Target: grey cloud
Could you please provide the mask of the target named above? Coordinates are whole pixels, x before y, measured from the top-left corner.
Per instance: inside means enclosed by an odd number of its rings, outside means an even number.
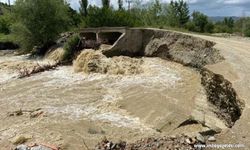
[[[201,11],[202,12],[210,16],[241,16],[244,11],[246,15],[250,16],[250,0],[185,0],[189,3],[190,9],[191,12],[195,10]],[[69,2],[74,9],[78,9],[79,7],[79,0],[70,0]],[[92,5],[96,5],[101,6],[101,0],[89,0],[89,3]],[[117,7],[117,0],[111,0],[111,4],[115,7]],[[151,2],[155,0],[153,0],[141,0],[144,2]],[[165,3],[171,1],[169,0],[160,0]],[[0,0],[2,2],[6,2],[9,0]],[[11,2],[14,2],[16,0],[11,0]],[[125,0],[124,1],[124,3],[126,6],[125,1]]]

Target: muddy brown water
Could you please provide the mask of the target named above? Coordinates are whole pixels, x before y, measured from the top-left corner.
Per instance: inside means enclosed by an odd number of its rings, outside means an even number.
[[[27,143],[47,143],[57,145],[65,149],[86,149],[85,143],[91,149],[105,136],[110,139],[117,140],[135,141],[144,137],[168,135],[173,134],[173,130],[182,122],[186,120],[193,112],[198,99],[206,99],[200,81],[200,75],[194,70],[176,63],[163,60],[159,58],[141,58],[144,62],[142,66],[144,73],[133,75],[120,75],[94,74],[74,73],[72,66],[61,66],[54,70],[39,73],[23,79],[16,79],[17,72],[6,69],[0,69],[0,141],[1,149],[10,149],[13,145],[13,140],[19,136],[25,136],[30,137]],[[30,114],[26,112],[19,116],[8,116],[9,113],[20,110],[30,111],[40,108],[43,114],[35,118],[30,118]],[[21,61],[28,61],[26,56],[0,56],[0,63],[8,61],[9,63]],[[39,60],[40,63],[46,60]],[[163,131],[160,134],[159,130]]]

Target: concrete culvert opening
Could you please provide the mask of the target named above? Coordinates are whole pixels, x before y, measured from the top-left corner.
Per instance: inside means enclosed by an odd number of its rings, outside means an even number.
[[[92,40],[96,41],[97,40],[96,35],[96,33],[90,32],[82,32],[84,33],[80,33],[81,38],[82,37],[85,37],[86,40]]]
[[[120,37],[122,34],[123,33],[117,32],[102,32],[98,34],[100,42],[103,44],[113,45]]]

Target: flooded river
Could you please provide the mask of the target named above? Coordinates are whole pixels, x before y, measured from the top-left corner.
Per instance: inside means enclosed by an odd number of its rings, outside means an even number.
[[[84,143],[92,148],[99,141],[105,136],[111,139],[133,141],[145,137],[171,134],[174,128],[175,128],[192,114],[196,99],[206,99],[200,84],[200,75],[194,70],[183,66],[179,64],[156,58],[142,58],[144,63],[142,65],[143,73],[132,75],[114,75],[93,73],[89,74],[79,73],[74,73],[72,66],[62,66],[58,67],[54,70],[47,71],[33,75],[29,77],[18,79],[18,71],[5,64],[25,62],[43,63],[47,60],[27,60],[27,56],[7,56],[0,56],[0,145],[3,145],[4,149],[9,149],[12,145],[14,139],[21,135],[30,137],[29,142],[48,143],[58,145],[65,149],[84,149]],[[23,109],[23,114],[11,116],[10,113]],[[35,117],[31,116],[33,110],[39,110],[40,114]]]

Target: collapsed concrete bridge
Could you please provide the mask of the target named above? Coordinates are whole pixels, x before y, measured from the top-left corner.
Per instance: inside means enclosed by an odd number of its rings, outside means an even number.
[[[180,63],[180,64],[194,68],[202,75],[201,83],[206,91],[207,97],[208,100],[213,107],[212,111],[221,119],[224,121],[226,126],[232,127],[236,121],[240,118],[244,106],[244,102],[238,98],[237,94],[233,88],[231,83],[221,75],[214,73],[205,67],[206,65],[215,64],[224,60],[219,51],[213,47],[216,43],[187,35],[170,31],[155,29],[126,28],[88,28],[81,30],[80,35],[90,40],[94,40],[98,41],[102,44],[108,44],[111,46],[102,50],[102,53],[108,57],[119,56],[142,57],[142,56],[151,57],[159,57],[163,59]]]
[[[110,48],[103,50],[103,54],[109,57],[122,55],[135,57],[139,56],[156,57],[160,57],[166,59],[170,59],[174,61],[179,62],[183,64],[192,66],[197,67],[201,67],[207,64],[212,64],[218,62],[223,59],[223,58],[216,49],[212,48],[216,43],[198,38],[193,37],[179,33],[169,31],[152,29],[126,28],[87,28],[80,31],[80,35],[84,37],[88,40],[95,40],[103,44],[109,44]]]

